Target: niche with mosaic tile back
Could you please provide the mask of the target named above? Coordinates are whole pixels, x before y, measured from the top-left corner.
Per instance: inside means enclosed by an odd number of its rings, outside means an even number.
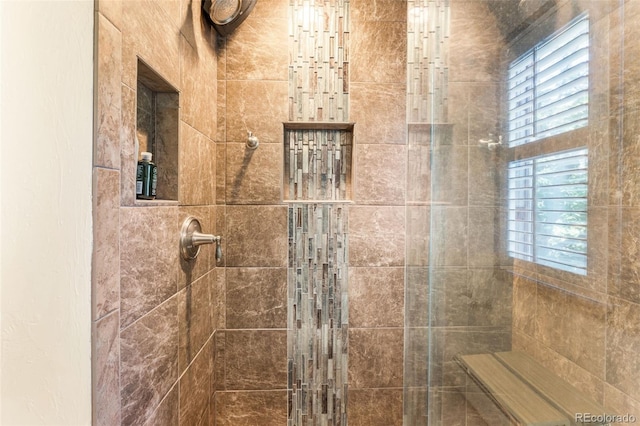
[[[156,201],[178,201],[178,153],[179,131],[179,92],[163,78],[138,58],[136,119],[137,157],[139,161],[142,152],[151,152],[158,171]],[[149,200],[136,200],[136,204],[145,204]]]
[[[352,199],[352,176],[353,123],[307,123],[292,122],[284,124],[285,145],[284,154],[284,198],[288,201],[340,201]]]

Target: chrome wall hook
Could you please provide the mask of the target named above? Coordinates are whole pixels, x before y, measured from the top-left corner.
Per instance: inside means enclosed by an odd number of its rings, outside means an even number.
[[[208,244],[216,244],[216,249],[215,254],[217,262],[220,262],[222,258],[221,237],[210,234],[205,234],[201,232],[201,226],[199,221],[195,217],[189,216],[183,223],[180,238],[180,248],[183,259],[188,260],[193,260],[198,256],[201,245]]]
[[[248,136],[246,146],[251,149],[257,149],[257,148],[259,144],[259,139],[250,131],[248,131]]]

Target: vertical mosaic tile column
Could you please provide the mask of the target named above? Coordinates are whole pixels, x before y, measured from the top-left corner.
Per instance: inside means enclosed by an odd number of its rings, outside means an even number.
[[[449,0],[408,0],[407,53],[407,118],[410,123],[447,123],[447,91],[449,75],[448,59],[450,31],[449,25],[450,11]]]
[[[349,0],[290,0],[289,120],[301,124],[294,129],[285,130],[285,162],[284,193],[289,206],[288,333],[288,368],[289,426],[318,425],[346,425],[348,312],[347,287],[348,220],[345,201],[349,201],[352,146],[352,131],[332,127],[320,128],[305,124],[324,122],[347,122],[349,113],[348,82]]]

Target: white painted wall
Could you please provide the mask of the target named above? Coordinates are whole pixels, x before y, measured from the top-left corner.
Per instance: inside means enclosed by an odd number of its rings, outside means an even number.
[[[0,0],[1,79],[0,128],[0,305],[1,348],[0,355],[0,425],[83,425],[91,423],[91,358],[90,273],[92,236],[91,201],[93,89],[93,0]]]

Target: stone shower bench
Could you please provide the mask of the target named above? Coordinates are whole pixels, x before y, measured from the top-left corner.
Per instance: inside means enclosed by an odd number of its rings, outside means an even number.
[[[501,410],[517,425],[526,426],[544,426],[605,425],[608,423],[596,422],[583,423],[576,421],[576,414],[581,413],[601,416],[605,414],[604,408],[573,386],[551,372],[532,358],[524,353],[514,351],[489,354],[467,355],[458,356],[456,360],[466,372]]]

